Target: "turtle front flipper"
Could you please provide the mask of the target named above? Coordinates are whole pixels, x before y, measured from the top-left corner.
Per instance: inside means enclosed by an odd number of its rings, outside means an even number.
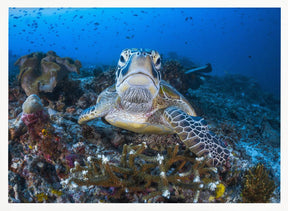
[[[224,165],[226,161],[229,156],[230,152],[226,148],[225,144],[220,140],[217,137],[213,132],[209,131],[206,121],[203,118],[191,116],[187,114],[178,108],[176,107],[167,107],[164,112],[164,117],[173,128],[185,145],[194,153],[198,156],[208,156],[207,164],[211,166]]]
[[[82,124],[86,122],[94,119],[100,117],[104,116],[107,112],[105,112],[106,108],[103,107],[103,104],[96,104],[96,105],[84,110],[80,115],[78,119],[78,124]]]
[[[92,120],[96,118],[105,116],[114,106],[118,96],[116,92],[115,91],[115,85],[114,85],[105,89],[98,97],[96,105],[84,110],[80,115],[78,119],[78,124],[82,124],[88,121]]]

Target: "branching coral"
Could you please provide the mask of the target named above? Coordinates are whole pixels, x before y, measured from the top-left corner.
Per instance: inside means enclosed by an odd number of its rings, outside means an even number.
[[[179,151],[179,145],[177,145],[173,148],[168,146],[166,153],[150,156],[145,154],[146,144],[144,143],[138,145],[124,145],[121,157],[118,163],[114,163],[110,162],[108,157],[103,156],[93,157],[88,157],[87,161],[85,162],[86,166],[80,166],[80,164],[76,162],[75,168],[71,169],[72,176],[69,182],[87,186],[93,185],[105,187],[113,187],[117,190],[112,197],[117,198],[124,194],[139,192],[143,193],[142,201],[145,201],[157,196],[163,197],[169,199],[173,187],[179,187],[183,189],[190,189],[194,191],[194,201],[198,202],[199,192],[203,189],[209,189],[208,185],[204,185],[203,178],[211,177],[214,182],[217,178],[217,174],[215,174],[215,168],[209,168],[205,166],[205,160],[203,159],[196,158],[187,151]]]
[[[77,60],[73,61],[72,59],[67,57],[63,58],[58,57],[55,52],[50,51],[45,54],[44,53],[36,52],[23,56],[14,63],[19,66],[20,72],[18,76],[21,86],[24,90],[27,96],[33,94],[37,94],[42,91],[43,92],[52,92],[56,86],[58,82],[67,76],[68,72],[74,72],[79,73],[81,67],[81,63]]]
[[[269,202],[275,188],[275,182],[270,178],[268,173],[263,164],[258,164],[257,166],[252,168],[248,170],[247,174],[245,176],[244,184],[242,192],[242,196],[243,202],[248,203],[265,203]]]

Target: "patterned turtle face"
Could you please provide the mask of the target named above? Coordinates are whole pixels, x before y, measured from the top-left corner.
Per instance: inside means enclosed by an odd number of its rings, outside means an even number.
[[[116,90],[119,96],[126,101],[137,103],[146,103],[152,100],[158,94],[161,77],[160,74],[161,63],[161,59],[159,54],[156,50],[140,49],[134,49],[126,49],[122,51],[119,59],[118,64],[116,75]]]

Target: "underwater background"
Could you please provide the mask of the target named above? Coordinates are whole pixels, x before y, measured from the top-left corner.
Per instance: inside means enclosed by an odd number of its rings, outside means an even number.
[[[171,53],[175,53],[180,57],[186,57],[200,66],[210,62],[213,66],[213,74],[220,75],[227,73],[239,73],[256,79],[264,89],[280,97],[280,8],[125,8],[19,8],[9,8],[9,42],[10,60],[13,60],[13,55],[25,55],[31,52],[38,51],[46,52],[52,49],[60,56],[68,55],[74,59],[78,59],[84,64],[116,64],[121,51],[126,48],[146,48],[155,49],[166,57]]]
[[[8,202],[13,203],[67,203],[132,202],[143,203],[147,202],[226,203],[280,203],[280,42],[280,8],[9,8],[9,108],[8,112],[9,154],[9,171]],[[78,118],[82,111],[96,104],[97,98],[104,89],[115,83],[115,71],[122,50],[127,48],[143,48],[158,50],[162,59],[162,78],[184,95],[195,110],[197,114],[208,122],[209,128],[224,144],[230,154],[225,165],[214,167],[207,165],[206,160],[197,157],[185,147],[177,135],[138,134],[112,126],[98,118],[82,126],[77,123]]]

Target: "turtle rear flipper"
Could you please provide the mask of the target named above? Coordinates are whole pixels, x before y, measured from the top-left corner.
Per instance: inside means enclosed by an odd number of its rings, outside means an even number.
[[[226,148],[225,144],[220,140],[217,137],[213,132],[209,131],[206,121],[203,118],[199,117],[190,116],[178,108],[176,107],[168,107],[164,112],[164,117],[173,128],[185,145],[194,153],[198,156],[208,156],[208,160],[207,164],[211,166],[224,165],[226,161],[229,156],[230,152]]]

